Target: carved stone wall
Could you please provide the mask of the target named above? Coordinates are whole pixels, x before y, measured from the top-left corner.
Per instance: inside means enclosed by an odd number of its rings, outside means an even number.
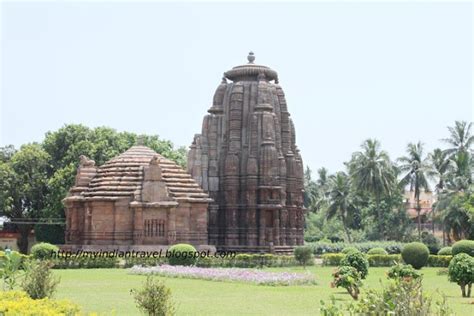
[[[268,67],[254,64],[254,57],[252,52],[248,58],[249,64],[235,67],[226,73],[214,95],[213,103],[203,120],[202,133],[195,136],[188,155],[188,171],[213,200],[208,207],[209,243],[223,249],[233,249],[245,251],[265,251],[269,247],[283,247],[303,244],[304,211],[303,202],[303,163],[298,149],[295,143],[295,129],[288,111],[284,93],[278,82],[278,74]]]

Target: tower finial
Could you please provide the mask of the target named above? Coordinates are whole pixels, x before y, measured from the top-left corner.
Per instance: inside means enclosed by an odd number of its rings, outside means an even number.
[[[255,59],[254,53],[251,51],[250,50],[248,57],[247,57],[249,64],[253,64],[253,63]]]

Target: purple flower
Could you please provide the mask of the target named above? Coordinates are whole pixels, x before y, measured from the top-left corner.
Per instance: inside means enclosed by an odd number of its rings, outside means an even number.
[[[130,273],[135,274],[155,274],[160,276],[181,278],[200,279],[218,281],[238,281],[258,284],[261,285],[270,285],[275,286],[280,285],[284,286],[291,285],[297,285],[316,284],[315,279],[313,275],[308,273],[272,272],[261,271],[252,269],[230,268],[205,268],[189,266],[178,266],[163,265],[152,267],[135,266],[130,269]]]

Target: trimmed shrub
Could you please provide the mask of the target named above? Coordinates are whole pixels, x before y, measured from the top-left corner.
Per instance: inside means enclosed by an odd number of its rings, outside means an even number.
[[[51,259],[52,256],[56,254],[59,249],[58,247],[52,244],[43,242],[42,243],[38,243],[32,246],[31,250],[31,254],[33,258],[42,260],[45,259]]]
[[[358,248],[350,246],[349,247],[345,247],[341,252],[341,253],[346,254],[348,254],[352,252],[360,252]]]
[[[452,258],[452,256],[438,255],[429,255],[428,259],[427,266],[432,267],[448,267],[450,262]]]
[[[331,283],[331,287],[342,287],[346,289],[353,299],[357,300],[360,292],[360,286],[362,285],[360,273],[352,266],[340,266],[333,274],[334,281]]]
[[[461,253],[465,253],[471,256],[472,257],[474,257],[474,240],[460,240],[452,245],[452,255],[454,256]]]
[[[146,314],[155,316],[161,315],[166,316],[175,314],[175,307],[172,298],[171,291],[163,282],[152,276],[148,276],[146,280],[142,289],[132,289],[131,292],[134,297],[136,303],[138,308]]]
[[[406,264],[410,264],[416,269],[420,269],[426,265],[428,261],[429,254],[429,250],[425,244],[418,242],[413,242],[406,245],[403,249],[401,254],[403,259]]]
[[[410,265],[397,264],[390,269],[387,274],[387,277],[391,279],[406,279],[404,280],[412,279],[416,279],[421,277],[421,274]]]
[[[388,253],[385,249],[380,247],[378,247],[370,249],[367,253],[369,255],[388,255]]]
[[[321,256],[322,260],[322,264],[325,266],[339,266],[341,261],[344,257],[346,255],[339,253],[335,254],[331,253],[329,254],[325,254]]]
[[[389,267],[397,264],[401,262],[401,256],[398,254],[392,254],[390,255],[368,255],[367,257],[369,262],[369,266],[374,267]]]
[[[294,250],[294,254],[295,260],[305,267],[313,258],[312,249],[308,246],[299,246],[301,247],[296,247]]]
[[[33,260],[25,263],[25,273],[23,281],[21,286],[24,291],[33,299],[42,299],[47,297],[50,298],[52,297],[60,280],[52,274],[50,268],[52,264],[48,261]]]
[[[437,255],[444,256],[452,256],[452,247],[445,247],[441,248],[438,252]]]
[[[196,264],[197,259],[195,255],[197,250],[191,245],[187,244],[176,244],[169,248],[167,252],[170,254],[168,261],[170,265],[178,265],[187,266]]]
[[[351,266],[353,267],[359,272],[362,279],[365,279],[368,274],[369,264],[368,260],[365,254],[362,253],[358,251],[356,252],[351,252],[349,253],[342,259],[340,264],[343,266]]]
[[[449,281],[457,283],[461,288],[462,293],[462,297],[470,297],[472,284],[474,281],[474,258],[465,253],[459,253],[453,257],[449,265],[448,272]],[[467,291],[465,290],[467,285]]]
[[[403,243],[390,241],[382,242],[372,242],[350,243],[346,243],[342,242],[334,243],[320,241],[318,242],[310,243],[306,244],[312,248],[315,255],[320,255],[328,253],[339,253],[345,248],[350,247],[354,247],[360,251],[367,253],[370,249],[379,247],[384,249],[390,254],[400,254],[402,249],[405,244]]]
[[[114,257],[98,256],[99,257],[85,256],[73,257],[62,255],[62,254],[53,260],[54,265],[53,268],[58,269],[80,269],[87,268],[85,269],[98,268],[114,268],[118,266],[118,258]]]

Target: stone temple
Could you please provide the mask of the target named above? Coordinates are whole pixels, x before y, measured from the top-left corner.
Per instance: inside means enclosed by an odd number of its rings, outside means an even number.
[[[209,197],[183,169],[170,160],[166,159],[146,146],[135,146],[99,167],[95,167],[95,162],[82,155],[77,174],[75,184],[70,190],[68,195],[63,201],[66,207],[66,243],[83,247],[87,245],[96,246],[102,249],[142,249],[148,246],[156,249],[156,245],[171,245],[177,243],[190,243],[196,246],[206,246],[208,242],[208,228],[207,213]]]
[[[295,129],[289,113],[283,90],[279,84],[277,72],[265,66],[254,64],[255,57],[251,51],[248,57],[248,63],[234,68],[226,72],[214,95],[213,103],[203,121],[201,134],[195,136],[188,155],[188,171],[213,201],[209,203],[208,218],[209,244],[214,245],[219,249],[233,250],[247,252],[289,252],[294,246],[303,244],[304,213],[303,200],[303,163],[295,141]]]

